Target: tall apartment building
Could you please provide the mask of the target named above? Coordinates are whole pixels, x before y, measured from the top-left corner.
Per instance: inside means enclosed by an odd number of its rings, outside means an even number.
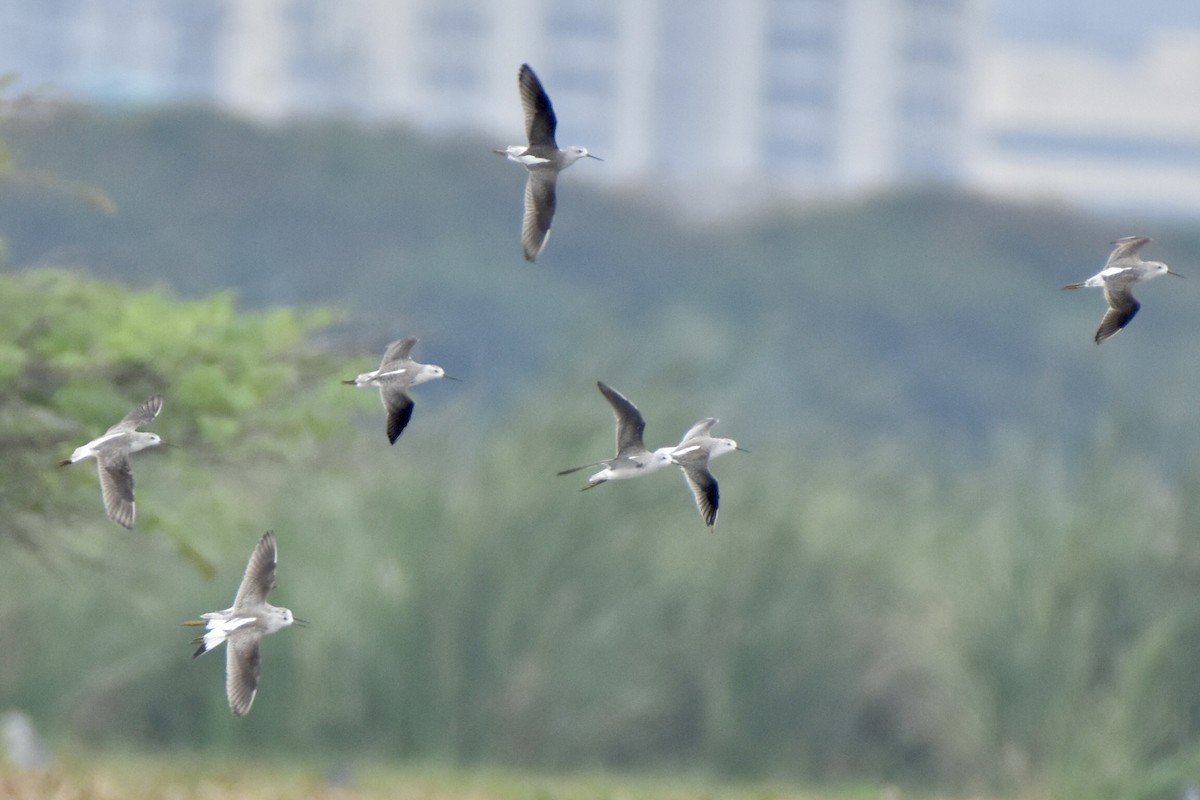
[[[605,179],[648,177],[696,187],[770,186],[806,194],[845,193],[911,179],[957,181],[964,173],[970,80],[981,34],[981,0],[410,0],[3,0],[0,11],[0,70],[20,72],[26,85],[43,83],[99,101],[202,100],[260,119],[304,114],[349,113],[363,118],[401,120],[424,130],[476,130],[502,143],[516,142],[522,130],[515,77],[518,64],[528,61],[539,71],[560,113],[560,140],[583,143],[607,158]]]
[[[43,85],[96,102],[202,101],[265,121],[299,115],[348,114],[365,120],[394,120],[431,132],[477,132],[496,144],[516,143],[523,130],[515,78],[518,64],[529,61],[544,79],[560,115],[560,143],[582,143],[608,160],[603,170],[589,170],[579,180],[649,181],[690,202],[709,206],[783,194],[816,197],[846,195],[905,182],[942,182],[1012,196],[1054,198],[1086,206],[1200,213],[1200,31],[1179,30],[1131,44],[1120,53],[1098,53],[1059,42],[999,41],[987,37],[984,0],[0,0],[0,73],[17,72],[24,87]]]
[[[1140,44],[1131,53],[1102,54],[1077,48],[1017,45],[993,48],[983,64],[976,119],[980,134],[972,139],[967,184],[1001,195],[1053,200],[1113,211],[1135,208],[1158,212],[1195,214],[1200,211],[1200,30],[1161,32]]]

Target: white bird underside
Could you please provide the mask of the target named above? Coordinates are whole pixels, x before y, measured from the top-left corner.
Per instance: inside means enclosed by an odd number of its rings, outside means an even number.
[[[215,612],[203,614],[201,618],[208,619],[207,631],[201,638],[201,646],[200,653],[208,652],[219,646],[226,641],[231,633],[254,622],[253,617],[226,617],[225,614],[232,614],[233,609],[229,609],[224,612]]]

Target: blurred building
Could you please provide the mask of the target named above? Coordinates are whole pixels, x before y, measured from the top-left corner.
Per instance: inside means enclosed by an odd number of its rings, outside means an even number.
[[[991,49],[981,72],[977,116],[978,135],[972,137],[967,184],[1000,194],[1059,200],[1110,210],[1135,208],[1172,213],[1200,211],[1200,29],[1157,34],[1132,53],[1110,56],[1072,47],[1010,44]]]
[[[0,71],[18,72],[24,85],[46,84],[90,100],[113,102],[197,100],[265,120],[334,112],[369,120],[395,120],[432,133],[473,131],[500,145],[518,142],[523,131],[515,78],[518,64],[528,61],[540,73],[560,115],[559,143],[583,143],[608,161],[587,178],[621,182],[646,178],[698,205],[745,204],[751,207],[777,193],[806,197],[849,195],[908,182],[936,182],[1025,195],[1048,195],[1095,205],[1098,189],[1152,168],[1157,194],[1104,195],[1120,207],[1155,199],[1200,209],[1195,116],[1200,113],[1196,44],[1182,36],[1156,45],[1141,64],[1106,64],[1056,43],[1025,47],[987,39],[985,0],[486,0],[0,0]]]
[[[581,142],[610,161],[603,174],[617,180],[653,174],[697,189],[758,184],[768,175],[774,185],[800,187],[806,192],[851,191],[913,177],[955,180],[964,173],[966,97],[981,28],[977,0],[624,0],[602,3],[585,0],[365,0],[337,3],[308,0],[231,2],[222,63],[227,71],[213,88],[217,101],[253,115],[333,110],[406,120],[426,129],[474,129],[508,144],[522,133],[515,77],[518,64],[529,61],[541,75],[560,113],[562,143]]]

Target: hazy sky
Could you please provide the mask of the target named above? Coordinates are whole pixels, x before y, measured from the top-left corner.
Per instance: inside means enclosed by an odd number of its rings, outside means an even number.
[[[1121,52],[1137,49],[1142,38],[1156,30],[1176,28],[1200,29],[1200,0],[1141,0],[1132,4],[1125,0],[992,0],[991,7],[996,32],[1004,38],[1012,38],[1081,43]]]

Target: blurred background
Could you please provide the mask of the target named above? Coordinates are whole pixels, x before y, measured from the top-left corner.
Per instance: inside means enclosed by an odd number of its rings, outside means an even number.
[[[1200,242],[1200,5],[1182,0],[1126,3],[1013,0],[740,0],[613,2],[0,0],[0,73],[8,73],[0,122],[0,517],[0,708],[25,711],[55,747],[301,755],[331,764],[413,759],[558,768],[673,769],[808,781],[891,781],[949,791],[1061,797],[1175,797],[1200,776],[1200,375],[1194,308]],[[586,493],[555,471],[612,454],[612,418],[594,382],[608,381],[642,408],[651,447],[669,443],[706,415],[749,450],[714,463],[723,498],[716,533],[705,531],[682,479],[671,471]],[[236,721],[225,706],[221,655],[192,661],[184,619],[228,604],[255,541],[270,527],[280,542],[277,601],[314,623],[265,640],[262,688],[250,717]],[[559,144],[582,143],[601,156],[561,175],[554,235],[536,265],[520,258],[523,170],[489,152],[524,136],[515,74],[524,61],[536,68],[559,113]],[[153,428],[179,449],[137,454],[138,530],[125,532],[104,519],[93,468],[52,466],[157,390],[167,401]],[[1102,293],[1057,291],[1100,270],[1115,237],[1153,236],[1143,254],[1189,277],[1140,287],[1143,311],[1119,337],[1096,347]],[[374,366],[389,340],[420,335],[415,357],[464,380],[420,386],[411,427],[389,448],[377,397],[337,383]]]

